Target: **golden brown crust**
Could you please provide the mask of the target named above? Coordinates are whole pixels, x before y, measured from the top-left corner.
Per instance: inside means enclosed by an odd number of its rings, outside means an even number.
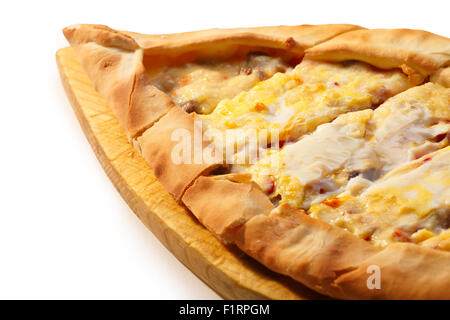
[[[380,252],[372,256],[360,264],[358,268],[347,273],[338,278],[335,282],[336,287],[340,289],[344,298],[358,298],[362,297],[366,298],[387,299],[450,299],[450,277],[447,271],[450,264],[450,253],[423,247],[414,244],[404,243],[394,243],[389,245]],[[368,290],[366,280],[369,275],[367,272],[369,266],[378,266],[380,269],[380,289]]]
[[[450,277],[446,270],[450,262],[450,253],[417,246],[412,244],[400,243],[392,244],[383,249],[379,249],[348,232],[308,216],[300,210],[282,204],[269,215],[258,215],[251,219],[240,228],[234,241],[241,249],[274,271],[290,276],[317,291],[337,298],[352,299],[450,299]],[[378,267],[380,271],[380,288],[369,288],[367,283],[372,273],[370,267]]]
[[[143,62],[143,52],[132,38],[104,26],[90,25],[77,25],[63,29],[64,33],[74,49],[81,64],[93,83],[96,89],[107,101],[130,139],[135,137],[165,114],[175,105],[167,95],[150,84]]]
[[[431,75],[430,77],[430,81],[436,83],[437,83],[445,87],[450,88],[450,67],[446,67],[448,68],[443,68],[438,70]]]
[[[182,129],[194,138],[196,130],[193,117],[178,108],[166,94],[153,87],[148,78],[146,69],[156,65],[214,57],[221,58],[237,54],[242,50],[273,50],[277,54],[284,53],[301,58],[305,52],[310,59],[339,61],[352,59],[363,61],[383,69],[400,68],[418,83],[431,74],[430,81],[449,87],[449,82],[450,40],[424,31],[403,29],[395,30],[366,30],[350,25],[336,25],[258,28],[221,30],[217,29],[170,35],[144,35],[128,32],[119,32],[104,26],[92,25],[77,25],[63,30],[99,93],[103,95],[114,111],[125,130],[152,168],[160,181],[176,200],[181,200],[210,231],[225,240],[236,243],[241,249],[273,270],[291,277],[322,293],[340,298],[357,298],[450,299],[450,278],[447,269],[450,262],[450,254],[409,244],[392,244],[381,250],[339,228],[307,216],[303,211],[283,205],[275,209],[266,195],[255,184],[215,177],[203,177],[222,164],[222,158],[198,162],[194,158],[194,143],[190,144],[190,161],[176,164],[171,154],[180,141],[171,139],[173,132]],[[381,289],[368,289],[367,284],[367,268],[374,265],[381,269]],[[208,141],[202,141],[200,147],[202,151],[212,146]]]
[[[232,236],[233,231],[254,216],[269,214],[274,207],[266,195],[253,183],[238,183],[223,179],[212,177],[199,177],[191,187],[184,194],[182,201],[191,211],[204,226],[208,228],[211,232],[225,241]]]
[[[86,43],[93,42],[105,47],[112,47],[130,51],[134,51],[140,48],[136,41],[132,37],[120,32],[103,25],[85,24],[77,24],[64,28],[63,33],[70,43],[72,45],[81,45]]]
[[[332,286],[333,281],[342,273],[356,266],[377,251],[373,246],[345,231],[332,226],[326,223],[307,216],[304,211],[292,208],[288,205],[281,205],[268,216],[259,215],[248,221],[239,231],[235,239],[236,244],[245,252],[275,271],[290,276],[315,290],[332,296],[339,297]]]
[[[200,174],[214,168],[212,164],[175,165],[170,161],[169,148],[174,143],[166,143],[165,135],[177,127],[173,125],[179,123],[181,127],[192,129],[192,118],[179,111],[169,112],[175,105],[169,96],[151,85],[146,69],[159,62],[160,56],[181,62],[185,59],[196,59],[206,57],[221,57],[235,53],[244,47],[251,48],[280,50],[301,58],[306,48],[326,40],[340,33],[360,28],[352,25],[332,25],[227,29],[216,29],[169,35],[146,35],[129,32],[121,32],[102,25],[75,25],[64,29],[64,33],[74,49],[83,67],[94,84],[95,88],[107,101],[116,115],[128,136],[151,164],[166,188],[179,200],[185,189]],[[167,114],[164,120],[154,130],[146,130]],[[146,131],[145,136],[136,143],[136,139],[142,135]],[[169,121],[172,117],[177,119],[173,122]],[[150,137],[154,133],[158,137]]]
[[[173,108],[153,126],[145,131],[142,136],[137,139],[139,143],[143,157],[149,163],[157,177],[169,193],[173,195],[178,202],[187,188],[200,175],[205,174],[218,167],[222,162],[222,158],[219,159],[204,157],[197,158],[205,149],[213,147],[208,141],[201,141],[201,130],[195,127],[194,120],[192,114],[188,114],[179,108]],[[195,137],[200,137],[200,143],[197,150],[194,141]],[[220,155],[211,151],[210,155]],[[186,147],[183,151],[184,143]]]
[[[215,56],[228,49],[238,45],[243,45],[251,47],[263,47],[291,51],[296,53],[302,55],[305,49],[311,47],[338,35],[352,30],[361,29],[359,26],[347,24],[330,24],[328,25],[314,25],[282,26],[224,29],[212,29],[174,34],[158,35],[145,35],[129,32],[123,32],[133,37],[139,45],[151,54],[178,55],[191,51],[200,51],[200,54],[207,54],[213,50]]]
[[[306,58],[333,61],[356,60],[363,61],[383,69],[401,68],[405,71],[412,69],[423,76],[427,76],[438,69],[449,65],[450,61],[450,39],[428,32],[420,30],[402,29],[375,29],[357,30],[342,34],[328,41],[306,50]]]
[[[249,28],[233,29],[215,29],[168,35],[146,35],[135,33],[118,31],[102,25],[74,25],[64,29],[64,34],[74,49],[83,67],[97,90],[107,101],[118,118],[128,137],[132,139],[137,137],[170,110],[175,105],[169,96],[151,85],[146,69],[162,64],[186,62],[193,59],[226,57],[244,50],[257,49],[262,51],[273,50],[288,54],[287,58],[296,57],[300,60],[306,48],[326,40],[338,34],[359,28],[353,25],[333,25]]]

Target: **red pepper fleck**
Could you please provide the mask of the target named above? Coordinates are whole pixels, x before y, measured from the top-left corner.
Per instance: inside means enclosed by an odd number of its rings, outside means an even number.
[[[341,202],[338,198],[330,198],[332,199],[327,199],[323,201],[323,205],[324,204],[333,208],[336,208],[340,206]]]
[[[299,85],[303,84],[303,80],[301,78],[295,77],[294,80],[297,84],[298,85]]]
[[[268,178],[267,189],[266,187],[265,193],[268,195],[272,194],[275,190],[275,185],[273,176],[269,175]]]
[[[178,80],[179,85],[184,86],[188,84],[189,84],[190,80],[190,77],[187,75],[183,76]]]
[[[411,242],[411,240],[408,234],[403,231],[402,229],[398,228],[397,227],[394,231],[394,235],[399,241],[406,242]]]
[[[254,110],[258,112],[266,111],[268,109],[266,105],[263,103],[259,102],[254,105]]]

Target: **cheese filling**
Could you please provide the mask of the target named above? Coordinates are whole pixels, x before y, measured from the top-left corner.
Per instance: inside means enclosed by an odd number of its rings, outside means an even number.
[[[428,238],[439,236],[450,226],[449,208],[450,202],[449,173],[450,90],[430,83],[406,91],[389,100],[375,110],[366,110],[348,113],[340,116],[333,122],[319,126],[316,131],[296,142],[286,145],[280,152],[272,151],[255,165],[245,169],[252,175],[252,179],[275,201],[289,203],[297,207],[309,210],[312,216],[344,228],[379,245],[385,245],[390,241],[411,241],[433,243]],[[400,175],[402,167],[413,169],[408,175]],[[431,159],[430,164],[425,164],[416,169],[410,164],[426,162]],[[447,150],[438,156],[426,157],[437,150]],[[441,243],[440,248],[446,246]]]
[[[450,251],[450,146],[397,168],[375,183],[371,185],[357,197],[345,192],[332,199],[327,200],[311,207],[310,212],[311,216],[343,228],[378,246],[384,246],[392,242],[411,242],[437,249]]]
[[[250,54],[246,59],[209,63],[189,63],[175,67],[167,67],[152,76],[153,85],[168,93],[186,112],[195,112],[194,118],[203,122],[205,129],[226,134],[236,131],[240,139],[225,142],[222,146],[232,150],[234,158],[244,158],[243,166],[234,165],[231,172],[248,173],[275,203],[288,203],[308,211],[311,216],[343,228],[376,245],[383,246],[395,241],[408,241],[435,248],[450,250],[450,146],[450,90],[432,83],[410,89],[413,85],[400,70],[380,71],[362,62],[329,63],[304,60],[293,69],[279,58]],[[266,144],[258,142],[256,146],[249,146],[248,132],[255,132],[265,139]],[[247,146],[262,158],[252,166],[248,160]],[[280,146],[284,146],[280,151],[268,143],[275,132]],[[220,145],[214,136],[208,138]]]
[[[269,79],[260,82],[248,91],[242,92],[233,98],[220,101],[212,113],[207,115],[198,115],[197,118],[203,120],[209,128],[213,128],[223,132],[232,129],[253,129],[259,131],[265,130],[270,133],[276,131],[281,141],[295,141],[303,135],[312,132],[321,124],[329,122],[341,114],[353,111],[372,108],[380,104],[390,97],[407,89],[412,85],[405,74],[400,71],[381,71],[361,62],[347,63],[330,63],[304,60],[292,70],[285,73],[277,73]]]
[[[257,83],[265,79],[270,77],[277,72],[284,72],[291,68],[280,58],[267,56],[260,54],[254,54],[250,53],[245,60],[236,59],[229,61],[219,62],[189,63],[178,66],[167,67],[154,73],[151,77],[153,85],[170,95],[174,101],[188,112],[194,111],[203,114],[208,114],[214,109],[220,100],[227,98],[232,98],[241,92],[250,89]]]
[[[280,152],[272,152],[253,166],[244,170],[252,174],[253,180],[262,186],[269,186],[270,196],[304,209],[308,209],[310,205],[321,201],[329,196],[343,191],[347,187],[356,192],[360,190],[402,163],[414,160],[426,154],[447,146],[449,142],[447,135],[450,130],[450,111],[449,107],[450,91],[438,85],[428,84],[423,86],[413,88],[389,100],[374,111],[369,109],[345,114],[340,116],[331,123],[320,125],[317,130],[294,143],[286,145]],[[282,186],[287,178],[291,181],[288,189]],[[275,187],[271,187],[267,180],[273,180]],[[434,94],[434,98],[429,97],[430,92]]]

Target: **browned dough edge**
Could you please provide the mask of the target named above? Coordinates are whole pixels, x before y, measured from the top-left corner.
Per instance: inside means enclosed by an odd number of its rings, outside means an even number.
[[[349,233],[303,214],[300,210],[282,206],[273,210],[272,204],[257,186],[202,176],[217,167],[217,163],[190,165],[175,165],[169,158],[169,134],[176,128],[193,129],[193,119],[174,104],[168,96],[151,85],[145,70],[144,55],[179,57],[185,53],[196,52],[195,57],[210,57],[219,54],[232,54],[241,45],[279,49],[302,57],[305,52],[308,58],[333,61],[360,60],[384,69],[400,68],[412,77],[426,77],[432,74],[431,80],[445,85],[448,74],[445,68],[449,63],[449,39],[419,30],[366,30],[352,25],[334,25],[237,29],[218,29],[171,35],[144,35],[128,32],[120,32],[100,25],[76,25],[65,29],[64,33],[74,49],[83,67],[93,82],[97,91],[106,98],[130,139],[138,138],[138,146],[162,183],[177,200],[183,199],[184,203],[211,232],[224,239],[235,243],[244,251],[274,271],[288,275],[318,291],[339,298],[378,298],[449,299],[449,277],[442,271],[449,265],[450,257],[448,253],[408,244],[392,244],[381,251]],[[365,282],[360,282],[367,277],[365,266],[378,265],[382,271],[381,290],[368,290]],[[213,206],[219,200],[220,205]]]

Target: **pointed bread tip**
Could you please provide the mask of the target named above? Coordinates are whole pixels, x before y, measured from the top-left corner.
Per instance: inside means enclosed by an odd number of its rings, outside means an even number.
[[[73,47],[74,45],[93,42],[106,47],[113,47],[120,48],[125,50],[132,51],[139,49],[139,46],[134,39],[134,38],[126,34],[103,25],[91,24],[74,24],[63,29],[63,34]]]
[[[72,38],[75,31],[80,28],[80,25],[78,24],[74,24],[76,25],[73,25],[66,27],[62,30],[64,35],[66,39],[70,42]]]

